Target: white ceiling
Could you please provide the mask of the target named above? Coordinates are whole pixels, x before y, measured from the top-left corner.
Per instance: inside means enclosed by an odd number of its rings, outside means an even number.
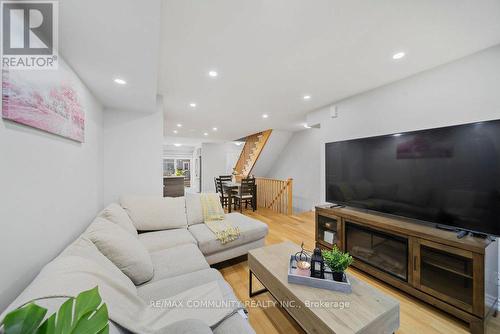
[[[168,146],[172,146],[175,144],[180,144],[183,148],[184,146],[189,147],[197,147],[201,146],[202,143],[221,143],[225,142],[224,140],[214,139],[215,138],[189,137],[178,136],[172,135],[173,136],[168,135],[164,137],[164,145]]]
[[[166,134],[171,135],[174,128],[179,131],[178,136],[200,136],[204,132],[210,132],[209,138],[234,139],[268,128],[283,129],[297,129],[304,120],[306,112],[339,100],[409,76],[500,43],[500,0],[377,0],[254,0],[250,1],[236,0],[163,0],[161,12],[161,52],[159,76],[159,93],[163,95],[166,123]],[[395,62],[391,56],[398,51],[406,51],[407,57]],[[218,78],[207,77],[207,71],[215,69],[220,73]],[[306,93],[313,97],[308,102],[301,99]],[[197,102],[197,109],[189,108],[189,102]],[[266,121],[260,117],[264,113],[270,114]],[[175,128],[177,123],[183,123],[182,129]],[[218,127],[217,133],[209,130],[214,126]]]
[[[131,0],[59,0],[59,51],[97,98],[108,108],[151,112],[156,110],[157,80],[159,62],[160,24],[160,0],[135,1]],[[127,85],[119,86],[112,81],[116,77],[120,77],[128,81]]]

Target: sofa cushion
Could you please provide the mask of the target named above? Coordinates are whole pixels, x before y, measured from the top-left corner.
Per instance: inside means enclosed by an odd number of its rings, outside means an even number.
[[[82,235],[66,248],[58,257],[71,256],[76,256],[86,258],[98,264],[107,274],[111,278],[122,286],[128,291],[136,294],[136,287],[127,275],[126,275],[108,258],[101,252],[99,250],[93,242],[84,235]]]
[[[85,233],[85,236],[89,238],[96,246],[102,254],[103,254],[110,260],[137,285],[145,282],[149,280],[153,277],[153,265],[152,260],[145,246],[136,238],[117,225],[103,218],[99,217],[94,220]]]
[[[268,232],[268,227],[266,224],[238,213],[225,214],[225,219],[229,221],[240,230],[240,234],[239,238],[223,245],[219,240],[217,240],[213,232],[204,224],[198,224],[189,227],[189,230],[197,241],[199,248],[203,254],[208,255],[254,241],[262,238],[266,236]]]
[[[188,225],[192,225],[204,223],[203,213],[201,203],[201,198],[200,200],[201,195],[198,193],[186,193],[185,197],[187,220]]]
[[[109,205],[98,214],[98,216],[106,219],[120,226],[133,235],[137,237],[138,233],[132,221],[126,211],[119,205],[115,203]]]
[[[151,231],[187,227],[187,223],[184,197],[179,197],[175,198],[169,197],[143,196],[125,196],[120,198],[120,204],[128,213],[132,220],[137,230],[142,231]]]
[[[186,319],[184,320],[177,321],[169,325],[162,329],[162,333],[189,334],[213,334],[213,333],[210,327],[202,321],[198,319]]]
[[[185,244],[192,244],[197,245],[196,241],[192,235],[188,230],[184,228],[185,229],[175,229],[160,231],[156,231],[141,233],[138,237],[142,244],[147,248],[149,252],[153,252],[177,246]]]
[[[150,253],[154,269],[154,278],[150,281],[158,281],[158,280],[193,272],[209,268],[209,266],[204,257],[196,245],[192,244],[179,245],[179,246]]]
[[[163,298],[167,298],[176,295],[193,287],[201,285],[217,280],[223,280],[222,275],[216,269],[210,268],[201,270],[168,278],[163,279],[156,281],[147,283],[137,288],[137,293],[148,305],[151,301]]]
[[[239,313],[235,313],[223,321],[217,326],[214,328],[213,333],[216,334],[231,334],[235,333],[242,334],[255,334],[255,332],[249,323],[247,319],[243,318]]]

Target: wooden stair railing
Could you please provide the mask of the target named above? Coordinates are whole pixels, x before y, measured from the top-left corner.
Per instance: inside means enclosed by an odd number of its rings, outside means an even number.
[[[256,177],[257,193],[257,207],[261,207],[269,209],[282,214],[291,215],[293,214],[293,179],[282,180],[258,177]]]
[[[266,130],[246,137],[245,143],[235,167],[236,176],[236,180],[240,180],[249,176],[269,138],[271,134],[272,130]]]

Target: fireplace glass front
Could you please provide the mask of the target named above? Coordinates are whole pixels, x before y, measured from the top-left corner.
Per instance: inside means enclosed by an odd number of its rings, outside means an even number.
[[[346,231],[345,235],[346,241],[346,249],[353,257],[357,261],[361,261],[379,269],[404,281],[408,281],[408,240],[401,237],[384,233],[360,226],[350,222],[346,222]]]

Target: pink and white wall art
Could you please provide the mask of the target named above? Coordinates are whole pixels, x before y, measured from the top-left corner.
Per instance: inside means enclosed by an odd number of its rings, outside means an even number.
[[[79,89],[81,84],[79,79],[69,67],[60,58],[58,70],[2,70],[2,118],[26,125],[80,142],[84,142],[85,114],[80,102]]]

